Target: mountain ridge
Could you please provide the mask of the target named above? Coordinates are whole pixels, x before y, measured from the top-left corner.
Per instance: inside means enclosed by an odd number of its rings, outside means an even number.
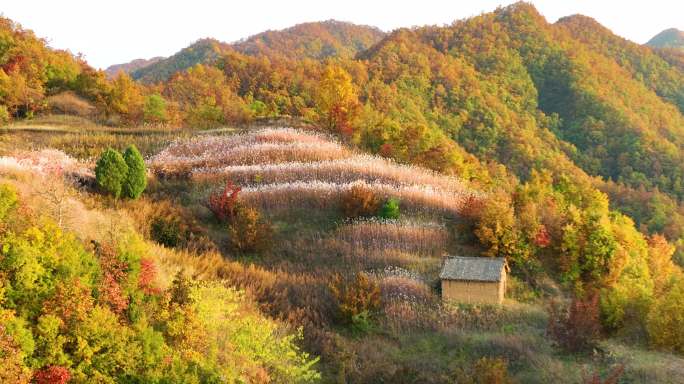
[[[668,28],[659,33],[649,40],[646,45],[656,48],[669,48],[684,49],[684,32],[676,28]]]
[[[151,63],[147,62],[142,65],[127,72],[135,79],[150,83],[168,79],[173,73],[187,69],[195,64],[212,64],[225,52],[234,51],[251,56],[282,57],[290,59],[299,58],[308,58],[320,60],[330,57],[352,58],[358,53],[368,48],[380,40],[386,34],[378,28],[330,19],[325,21],[303,23],[279,30],[270,30],[230,43],[222,42],[213,38],[204,38],[182,49],[173,55]],[[127,66],[137,66],[132,62],[108,67],[106,71],[111,72]]]
[[[137,70],[156,63],[160,61],[165,59],[165,57],[159,56],[146,59],[135,59],[129,62],[124,63],[120,64],[115,64],[108,67],[103,71],[111,78],[115,77],[121,70],[125,73],[130,73]]]

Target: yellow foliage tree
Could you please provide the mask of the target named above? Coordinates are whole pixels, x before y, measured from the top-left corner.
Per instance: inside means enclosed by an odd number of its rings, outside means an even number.
[[[654,283],[654,287],[656,295],[660,294],[664,290],[675,275],[678,269],[672,260],[672,256],[675,250],[674,246],[668,243],[666,239],[661,235],[654,235],[649,238],[648,258],[649,270]]]
[[[322,77],[320,81],[316,101],[320,122],[331,131],[340,132],[347,135],[351,135],[352,131],[351,123],[358,110],[359,104],[357,91],[352,81],[351,75],[338,65],[330,64],[325,69]]]
[[[144,100],[140,87],[128,74],[121,71],[113,81],[110,100],[110,108],[116,113],[127,116],[128,121],[134,121],[139,119],[142,115],[142,111]]]
[[[679,279],[675,285],[656,302],[648,316],[647,321],[647,329],[651,343],[655,346],[673,350],[680,353],[684,353],[684,280]]]

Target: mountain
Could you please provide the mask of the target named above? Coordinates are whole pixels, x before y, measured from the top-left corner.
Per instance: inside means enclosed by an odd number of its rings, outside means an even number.
[[[684,73],[671,65],[657,52],[645,46],[637,44],[616,35],[589,17],[578,15],[560,18],[556,25],[569,32],[571,36],[595,51],[610,58],[630,73],[632,77],[636,79],[660,96],[671,102],[684,112],[684,87],[680,87],[684,82]]]
[[[491,382],[599,382],[671,382],[684,368],[684,272],[684,73],[669,49],[641,46],[620,37],[591,18],[575,14],[550,24],[531,4],[521,2],[447,25],[399,29],[388,34],[337,22],[311,23],[259,35],[230,45],[206,38],[165,59],[132,72],[140,83],[125,75],[110,79],[68,55],[58,54],[10,22],[0,26],[0,111],[18,120],[0,144],[0,192],[0,354],[11,357],[0,371],[0,382],[89,382],[93,380],[143,382],[317,382],[371,382],[412,383]],[[501,306],[453,306],[443,301],[440,273],[446,255],[505,258],[508,267],[506,299]],[[102,126],[42,114],[49,99],[78,100],[85,97]],[[131,171],[143,167],[132,145],[141,150],[154,178],[142,198],[113,200],[105,191],[130,187]],[[57,149],[83,159],[83,163],[64,157]]]
[[[455,122],[434,121],[470,152],[495,159],[511,166],[522,165],[516,173],[524,177],[533,158],[515,159],[515,143],[525,139],[532,150],[526,156],[558,149],[587,173],[638,186],[646,179],[649,187],[657,187],[681,197],[684,191],[680,185],[684,172],[682,152],[684,141],[684,74],[648,50],[622,40],[586,18],[567,19],[555,25],[547,23],[533,7],[522,2],[493,13],[458,22],[449,27],[432,27],[397,31],[362,56],[370,62],[369,84],[375,81],[390,85],[413,84],[412,89],[394,99],[404,104],[413,98],[425,116],[434,116],[437,105],[444,102],[442,114],[460,114]],[[479,84],[477,93],[460,90],[464,82]],[[457,83],[451,83],[444,70],[461,71]],[[447,90],[443,102],[430,95],[438,87]],[[464,103],[452,100],[457,90],[465,98],[479,101]],[[539,112],[558,119],[551,122],[539,118]],[[389,68],[399,68],[401,72],[391,73]]]
[[[232,44],[223,43],[213,39],[202,39],[170,57],[132,71],[131,76],[135,79],[150,83],[168,79],[173,73],[184,70],[197,64],[213,64],[223,54],[233,50],[250,56],[295,59],[309,58],[319,60],[329,57],[353,58],[356,54],[368,48],[379,41],[386,34],[377,28],[332,20],[299,24],[290,28],[276,31],[267,31]]]
[[[216,39],[201,39],[171,56],[151,64],[135,70],[130,73],[134,79],[147,83],[153,83],[168,79],[174,73],[185,70],[199,63],[206,64],[212,64],[219,58],[226,49],[230,49],[228,45],[217,40]]]
[[[656,48],[673,48],[684,49],[684,31],[679,30],[675,28],[671,28],[663,31],[658,34],[649,40],[646,45]]]
[[[127,63],[119,64],[112,65],[105,69],[104,71],[110,79],[115,76],[121,71],[129,73],[156,63],[166,58],[163,57],[154,57],[149,59],[136,59],[131,61]]]
[[[299,24],[283,30],[273,31],[268,31],[252,36],[245,40],[233,44],[234,49],[245,54],[256,56],[260,55],[273,56],[281,55],[291,58],[302,58],[323,59],[329,57],[336,57],[353,58],[357,53],[365,50],[383,38],[386,34],[377,28],[332,20],[320,22],[315,22]]]
[[[682,260],[684,231],[681,201],[684,195],[684,71],[652,50],[621,38],[591,19],[583,16],[571,16],[551,25],[530,4],[518,3],[495,12],[456,22],[450,26],[398,30],[361,55],[369,69],[361,90],[368,105],[382,116],[368,121],[369,131],[360,134],[369,146],[377,149],[397,145],[391,138],[420,125],[431,135],[444,134],[466,153],[475,155],[481,163],[505,164],[505,169],[526,181],[536,172],[552,172],[554,179],[568,178],[581,185],[593,185],[611,194],[613,208],[631,215],[646,232],[664,233],[678,245],[678,257]],[[396,150],[397,157],[406,152]]]

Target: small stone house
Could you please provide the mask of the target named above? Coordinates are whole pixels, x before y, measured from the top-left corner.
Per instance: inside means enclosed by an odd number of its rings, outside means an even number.
[[[449,301],[465,303],[494,304],[502,304],[506,285],[507,269],[505,258],[473,257],[449,257],[445,260],[440,275],[442,294],[443,301]]]

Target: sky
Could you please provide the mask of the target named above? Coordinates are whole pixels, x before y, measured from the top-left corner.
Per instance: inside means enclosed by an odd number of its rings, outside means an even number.
[[[385,31],[403,27],[449,24],[455,20],[477,15],[513,3],[505,0],[410,0],[379,1],[365,0],[261,0],[257,1],[201,0],[108,0],[0,0],[0,13],[47,39],[52,47],[82,54],[91,65],[101,68],[135,59],[171,55],[200,38],[211,37],[229,43],[269,29],[282,29],[298,23],[331,19],[376,26]],[[684,0],[531,0],[537,8],[551,23],[561,17],[578,13],[592,17],[619,35],[642,44],[662,30],[673,27],[684,31]]]

